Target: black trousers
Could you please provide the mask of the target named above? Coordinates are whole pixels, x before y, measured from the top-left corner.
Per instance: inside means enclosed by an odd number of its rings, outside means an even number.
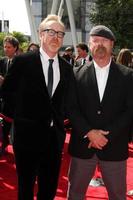
[[[54,134],[49,134],[49,139],[46,145],[46,141],[45,140],[44,147],[44,151],[38,151],[35,145],[35,149],[31,151],[32,150],[24,150],[17,148],[14,147],[14,152],[15,156],[17,173],[18,177],[18,200],[33,200],[34,194],[34,188],[35,182],[37,179],[38,189],[37,196],[37,200],[53,200],[56,194],[56,192],[58,184],[58,180],[60,169],[62,153],[58,149],[56,140],[56,135]]]

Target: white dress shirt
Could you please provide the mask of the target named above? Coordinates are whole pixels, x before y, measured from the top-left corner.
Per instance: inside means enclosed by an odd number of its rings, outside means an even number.
[[[52,95],[53,95],[58,84],[60,80],[60,75],[59,64],[58,57],[57,55],[53,58],[52,59],[54,60],[53,63],[53,82]],[[48,85],[48,71],[49,63],[49,59],[51,59],[43,50],[44,49],[40,48],[40,56],[43,68],[43,71],[45,78],[46,85]]]
[[[111,59],[109,63],[109,64],[103,67],[99,67],[95,61],[94,62],[93,60],[96,73],[96,76],[98,88],[100,100],[101,103],[103,97],[107,81],[110,67]]]

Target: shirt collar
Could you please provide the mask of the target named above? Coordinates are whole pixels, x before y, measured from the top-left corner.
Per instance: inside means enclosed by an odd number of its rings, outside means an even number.
[[[108,71],[110,67],[111,62],[111,58],[109,62],[106,66],[105,66],[101,68],[93,59],[94,66],[96,70],[107,70]]]
[[[43,57],[44,61],[49,61],[47,60],[51,59],[41,47],[40,48],[40,52]],[[55,57],[51,58],[55,61],[59,58],[58,57],[56,53]]]

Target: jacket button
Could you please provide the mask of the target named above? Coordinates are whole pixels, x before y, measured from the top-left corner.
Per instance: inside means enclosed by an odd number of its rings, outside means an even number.
[[[100,109],[99,111],[98,109],[97,114],[100,115],[101,113]]]

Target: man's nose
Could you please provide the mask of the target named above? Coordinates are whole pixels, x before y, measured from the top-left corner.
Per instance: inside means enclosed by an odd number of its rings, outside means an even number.
[[[98,45],[101,45],[99,46],[103,45],[103,42],[102,41],[98,41]]]

